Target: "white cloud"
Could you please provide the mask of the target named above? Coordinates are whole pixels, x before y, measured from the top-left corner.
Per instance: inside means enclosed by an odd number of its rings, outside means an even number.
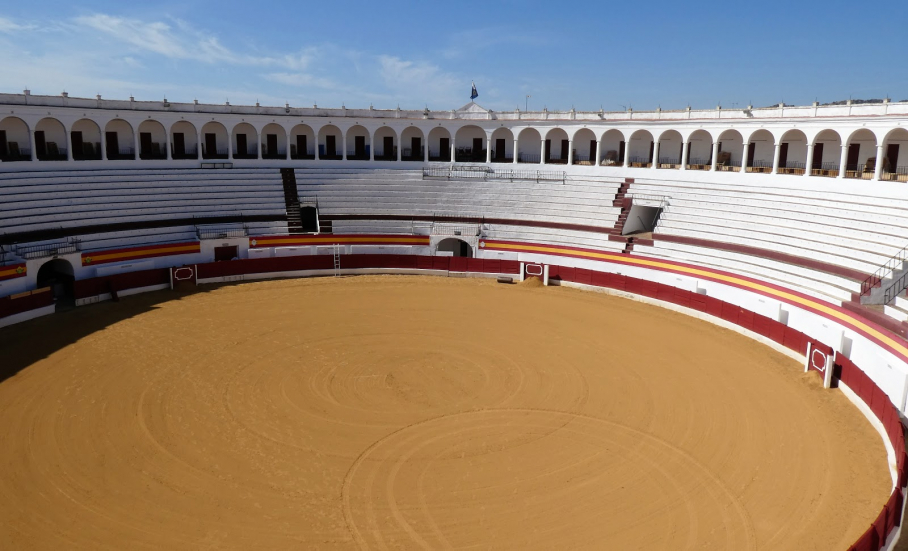
[[[304,73],[276,72],[263,75],[265,79],[277,83],[297,87],[316,87],[324,89],[332,89],[339,88],[339,84],[330,79],[318,77]]]
[[[10,19],[2,17],[0,17],[0,33],[4,33],[11,34],[15,32],[33,30],[37,28],[35,25],[25,24],[25,25],[17,23]]]
[[[459,88],[467,89],[469,82],[454,75],[443,71],[435,65],[424,62],[416,62],[402,59],[394,56],[380,55],[378,59],[380,76],[386,86],[397,92],[406,94],[406,98],[421,98],[424,102],[430,99],[434,102],[455,97]]]

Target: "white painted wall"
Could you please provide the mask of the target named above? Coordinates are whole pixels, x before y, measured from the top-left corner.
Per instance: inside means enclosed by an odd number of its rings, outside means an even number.
[[[653,135],[646,131],[638,131],[633,134],[627,145],[627,158],[632,159],[636,157],[640,158],[641,162],[645,162],[649,159],[650,145],[654,140]]]
[[[740,166],[743,159],[743,138],[737,131],[729,131],[720,135],[718,140],[721,144],[721,152],[731,152],[731,163],[735,166]]]
[[[535,159],[539,162],[541,151],[541,136],[537,130],[532,128],[520,130],[518,137],[518,156],[523,155],[528,155]]]
[[[505,139],[505,152],[504,156],[508,158],[513,158],[514,144],[514,136],[510,129],[506,128],[499,128],[493,131],[491,141],[493,150],[495,149],[497,155],[497,139]]]
[[[373,144],[374,142],[375,156],[392,154],[392,151],[385,151],[384,144],[384,139],[387,137],[391,137],[395,148],[400,146],[396,131],[392,128],[388,126],[382,126],[375,130]]]
[[[486,133],[483,129],[477,126],[466,126],[457,130],[455,138],[455,146],[458,148],[472,148],[473,139],[480,138],[483,140],[483,150],[487,147]]]
[[[17,143],[21,151],[30,150],[30,145],[29,130],[27,124],[22,120],[16,117],[5,117],[0,123],[0,131],[5,131],[7,141]]]
[[[436,127],[429,130],[428,139],[431,157],[444,157],[451,154],[449,151],[441,152],[440,147],[440,140],[444,138],[448,138],[449,144],[452,143],[452,137],[450,132],[447,128],[441,127]]]
[[[226,154],[228,151],[230,140],[225,126],[217,122],[209,122],[204,125],[200,133],[201,142],[204,148],[206,143],[205,135],[211,133],[215,133],[218,152],[204,152],[210,155],[215,153]]]
[[[712,150],[712,138],[706,131],[699,130],[694,132],[689,136],[688,141],[690,144],[690,149],[688,161],[689,164],[708,164]]]
[[[232,133],[232,146],[234,154],[247,155],[245,154],[257,155],[258,149],[258,139],[256,130],[251,124],[245,123],[240,123],[233,128]],[[238,142],[237,137],[242,134],[246,136],[246,151],[238,151]]]
[[[677,131],[671,130],[662,134],[659,139],[659,159],[666,159],[671,162],[680,163],[682,155],[682,137]]]

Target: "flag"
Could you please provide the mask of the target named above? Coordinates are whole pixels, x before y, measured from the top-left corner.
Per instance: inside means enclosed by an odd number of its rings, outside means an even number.
[[[478,93],[474,82],[473,81],[472,86],[471,97],[470,95],[471,100],[475,100],[478,96]]]

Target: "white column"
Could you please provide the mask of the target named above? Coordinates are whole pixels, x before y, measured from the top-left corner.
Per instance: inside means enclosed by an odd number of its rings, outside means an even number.
[[[397,160],[398,162],[402,161],[402,151],[403,149],[402,144],[403,146],[402,138],[402,134],[401,132],[401,137],[397,146]]]
[[[427,163],[429,162],[429,145],[428,134],[426,134],[426,137],[424,147],[424,162]]]
[[[569,166],[573,164],[573,141],[569,139],[568,156],[567,163]]]
[[[30,141],[30,158],[33,162],[37,160],[36,144],[35,137],[35,131],[31,130],[29,133]]]
[[[290,151],[291,153],[291,147],[290,149],[291,141],[291,136],[289,132],[286,134],[285,151],[285,160],[291,160]]]
[[[456,156],[455,158],[456,148],[456,142],[452,141],[450,145],[450,161],[452,164],[456,162]]]
[[[845,175],[846,166],[847,158],[847,147],[844,143],[841,147],[839,170],[837,178],[844,179]]]
[[[107,156],[106,139],[106,132],[102,129],[100,133],[101,145],[101,154],[103,162],[108,160]]]
[[[744,142],[743,146],[742,155],[741,168],[741,172],[746,174],[746,170],[749,159],[748,160],[749,147],[749,143]]]
[[[683,141],[682,144],[681,157],[681,161],[680,170],[687,170],[688,158],[688,142]]]
[[[629,167],[629,142],[625,142],[624,159],[623,165],[625,168]],[[620,144],[619,146],[619,153],[620,151]]]
[[[133,132],[134,136],[134,159],[139,161],[140,145],[140,136],[137,130]]]
[[[544,138],[542,138],[540,148],[540,164],[543,165],[545,164],[545,144],[546,142]]]
[[[781,143],[776,143],[774,146],[774,153],[772,173],[777,175],[780,163],[780,157]]]
[[[602,139],[598,139],[596,145],[596,151],[594,159],[594,166],[600,166],[601,161],[602,143]]]
[[[486,163],[489,164],[491,163],[491,152],[492,154],[491,145],[491,135],[487,135],[486,140]]]
[[[345,161],[347,160],[347,145],[343,131],[341,135],[342,153],[342,160]]]
[[[717,163],[718,151],[719,143],[715,141],[712,145],[711,164],[711,171],[717,171]]]
[[[319,160],[320,156],[319,131],[321,129],[314,129],[314,160]]]
[[[228,132],[228,160],[233,160],[234,140],[235,137],[231,134],[233,133]]]
[[[814,150],[814,144],[810,143],[807,148],[807,155],[805,165],[805,171],[804,176],[810,176],[812,168],[812,161]]]
[[[517,165],[518,161],[518,156],[519,146],[518,139],[515,138],[513,144],[512,159],[512,163]]]
[[[873,179],[877,181],[881,179],[882,170],[884,158],[884,146],[881,142],[877,147],[876,159]]]
[[[171,141],[170,136],[170,131],[165,128],[165,144],[164,142],[166,153],[166,160],[172,160],[172,155],[170,141]]]
[[[653,152],[653,160],[652,164],[651,169],[655,169],[659,166],[660,143],[659,141],[654,141]]]
[[[203,134],[200,130],[197,134],[197,140],[198,144],[197,151],[197,160],[203,159],[202,151],[203,151],[202,147],[203,141]]]
[[[74,161],[74,154],[72,145],[71,140],[71,128],[66,128],[65,126],[64,130],[65,134],[64,140],[67,145],[67,161]],[[32,154],[34,155],[34,150]]]
[[[258,130],[256,130],[257,142],[257,159],[260,160],[263,158],[262,155],[262,149],[264,144],[263,143],[261,139],[261,132]]]

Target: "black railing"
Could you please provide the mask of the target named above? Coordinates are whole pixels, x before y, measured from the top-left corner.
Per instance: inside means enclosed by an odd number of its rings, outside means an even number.
[[[455,152],[455,162],[485,162],[486,158],[486,150],[484,149],[478,151],[474,151],[470,148],[458,148]]]
[[[503,180],[513,181],[517,180],[544,181],[558,181],[565,183],[567,173],[552,171],[516,170],[494,170],[486,167],[456,166],[449,167],[423,167],[423,178],[456,179]]]
[[[31,149],[21,149],[17,147],[9,147],[7,151],[0,157],[0,161],[5,162],[31,161]]]
[[[541,154],[518,153],[518,163],[522,163],[539,164],[541,159]]]
[[[861,287],[861,297],[869,294],[873,288],[879,286],[883,279],[891,274],[898,269],[901,269],[906,260],[908,260],[908,245],[892,257],[872,274],[863,281]]]
[[[672,157],[659,157],[659,165],[670,165],[674,168],[675,167],[680,166],[680,159]]]
[[[315,160],[314,150],[310,150],[303,154],[298,153],[291,149],[291,159],[296,160]]]
[[[72,253],[81,250],[81,240],[72,238],[63,243],[48,243],[36,245],[15,245],[15,254],[27,260]]]
[[[839,171],[839,164],[836,162],[822,162],[819,167],[815,166],[811,167],[811,174],[819,176],[837,176]]]
[[[908,181],[908,166],[901,166],[896,168],[894,171],[890,169],[888,170],[884,169],[881,178],[887,181],[901,181],[903,182]]]

